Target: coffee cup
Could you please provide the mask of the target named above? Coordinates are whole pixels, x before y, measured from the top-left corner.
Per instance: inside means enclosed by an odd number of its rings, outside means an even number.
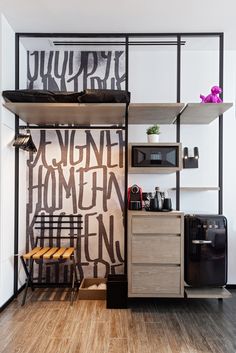
[[[170,198],[165,198],[163,204],[163,208],[164,210],[168,210],[171,211],[172,209],[172,203]]]

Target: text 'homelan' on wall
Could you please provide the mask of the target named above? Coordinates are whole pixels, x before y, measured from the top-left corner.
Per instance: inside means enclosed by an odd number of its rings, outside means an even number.
[[[81,275],[103,276],[109,273],[115,273],[116,269],[122,270],[124,259],[124,221],[123,217],[124,201],[124,139],[122,130],[116,130],[68,130],[62,131],[58,130],[52,131],[32,131],[33,139],[38,148],[37,154],[31,154],[27,162],[28,168],[28,188],[27,221],[27,233],[29,242],[33,244],[36,233],[34,228],[35,214],[83,214],[84,227],[81,233],[77,254],[79,260],[78,267]],[[53,279],[58,270],[47,269],[48,276]],[[56,231],[59,236],[63,235],[63,231]]]

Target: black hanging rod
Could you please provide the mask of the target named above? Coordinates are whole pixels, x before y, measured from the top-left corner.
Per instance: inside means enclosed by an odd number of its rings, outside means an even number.
[[[67,223],[65,224],[70,223],[81,224],[84,222],[82,221],[77,220],[61,221],[59,220],[55,221],[47,220],[49,221],[45,220],[40,220],[42,221],[36,221],[33,223],[38,224],[46,223],[49,224],[56,224],[54,223],[58,224]]]
[[[105,130],[123,130],[126,128],[123,126],[113,126],[115,125],[109,126],[105,125],[97,126],[84,125],[78,126],[55,126],[47,125],[33,126],[27,125],[23,125],[19,126],[20,131],[21,130],[27,129],[34,130],[61,130],[59,129],[66,130],[82,130],[86,129]]]
[[[88,45],[107,45],[111,46],[116,45],[121,45],[125,46],[125,41],[65,41],[59,40],[61,41],[53,41],[54,46],[69,46]],[[171,45],[176,46],[178,45],[178,42],[174,40],[171,40],[167,41],[129,41],[128,45],[133,46],[137,45],[141,46],[158,45],[162,46],[167,46]],[[185,45],[187,41],[181,41],[180,43],[181,45]]]
[[[77,217],[81,218],[83,216],[79,214],[80,215],[67,215],[61,214],[55,215],[57,214],[51,215],[45,215],[41,214],[39,215],[34,215],[35,218],[40,217],[50,217],[48,218],[57,217]]]
[[[69,230],[74,229],[84,229],[81,227],[76,227],[73,226],[69,227],[35,227],[35,229],[42,229],[40,230],[49,229],[68,229],[66,230],[71,229]]]
[[[78,239],[78,236],[58,236],[60,237],[56,236],[37,236],[36,238],[37,242],[39,240],[49,239],[50,240],[56,240],[67,239],[69,240],[74,239]],[[79,236],[82,237],[82,235]]]

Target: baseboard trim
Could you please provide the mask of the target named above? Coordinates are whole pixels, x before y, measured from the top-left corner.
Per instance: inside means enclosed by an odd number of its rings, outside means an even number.
[[[0,313],[5,309],[6,309],[11,302],[16,298],[16,295],[12,295],[0,308]]]
[[[12,295],[0,308],[0,313],[5,309],[6,309],[11,302],[24,290],[25,286],[25,284],[23,285],[18,289],[16,294]]]

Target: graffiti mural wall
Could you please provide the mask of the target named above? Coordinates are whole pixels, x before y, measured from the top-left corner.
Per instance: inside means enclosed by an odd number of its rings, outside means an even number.
[[[124,51],[112,50],[114,51],[35,51],[27,53],[28,69],[27,77],[28,83],[27,85],[29,89],[46,89],[54,91],[78,91],[89,88],[94,89],[125,89],[125,56]]]

